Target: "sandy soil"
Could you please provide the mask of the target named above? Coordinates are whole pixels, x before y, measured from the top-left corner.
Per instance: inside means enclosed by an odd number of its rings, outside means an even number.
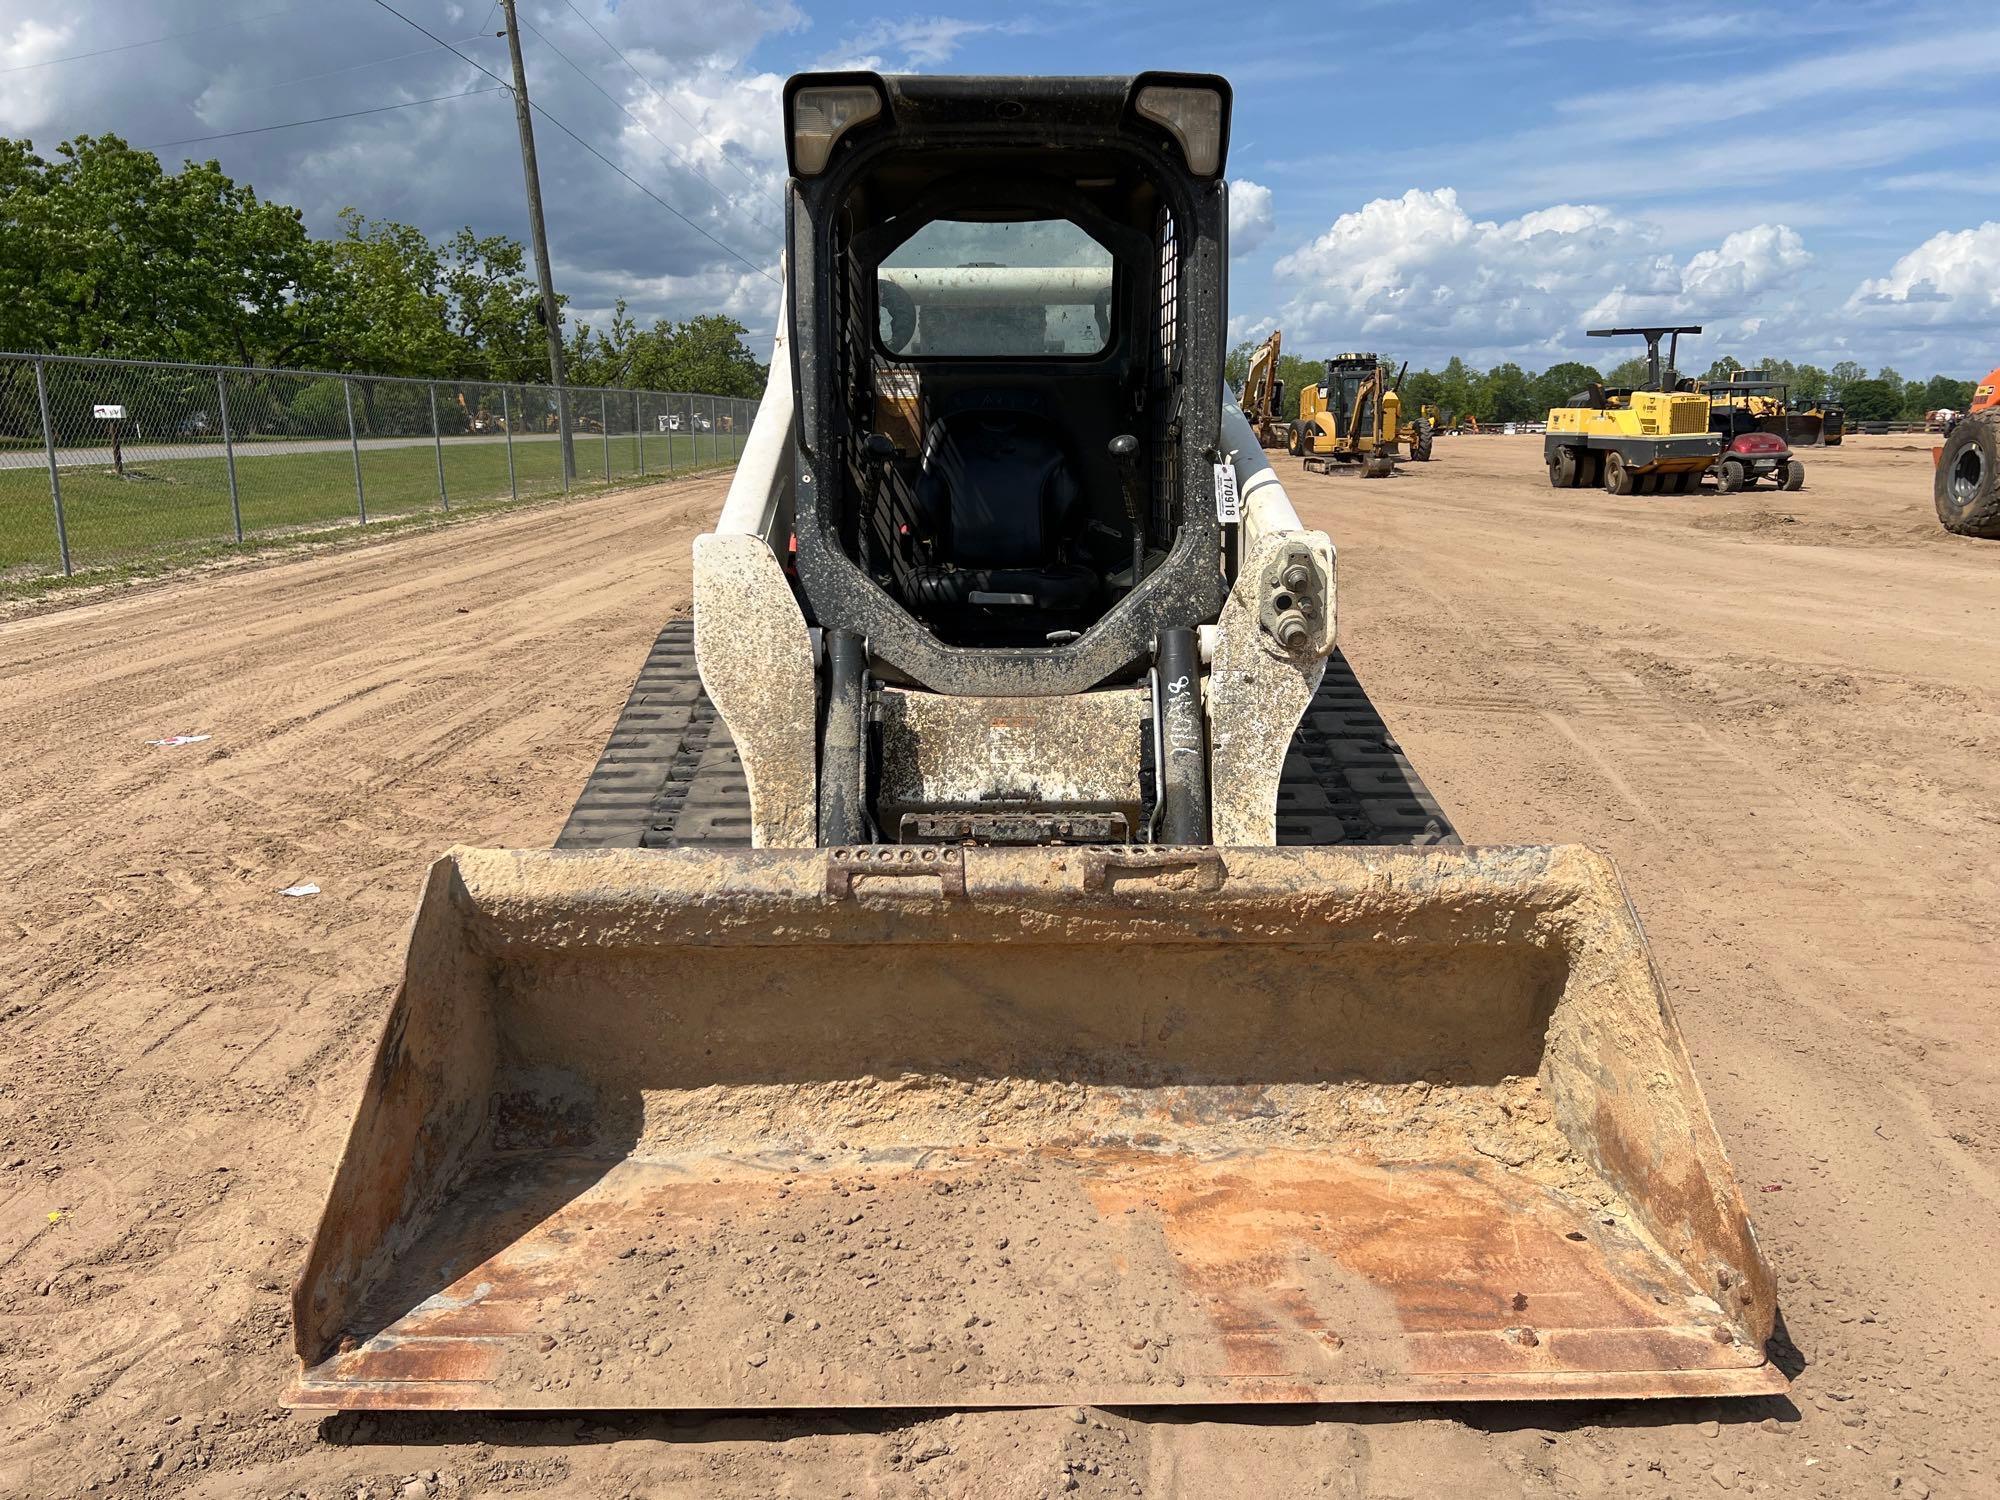
[[[1720,1489],[1803,1495],[1979,1496],[2000,1492],[1991,1410],[2000,1382],[2000,1083],[1992,1015],[2000,864],[2000,546],[1946,537],[1929,515],[1927,452],[1912,439],[1869,439],[1811,458],[1805,492],[1626,500],[1546,488],[1535,438],[1445,438],[1437,461],[1386,482],[1300,478],[1300,509],[1341,543],[1341,635],[1362,679],[1469,840],[1588,842],[1612,852],[1629,880],[1781,1283],[1790,1399],[1553,1407],[1021,1412],[756,1418],[306,1419],[275,1406],[292,1368],[286,1298],[360,1085],[423,864],[446,844],[545,845],[554,837],[660,621],[687,602],[689,539],[720,502],[719,480],[613,496],[290,564],[192,581],[0,626],[0,1205],[0,1493],[215,1495],[1057,1495],[1682,1496]]]

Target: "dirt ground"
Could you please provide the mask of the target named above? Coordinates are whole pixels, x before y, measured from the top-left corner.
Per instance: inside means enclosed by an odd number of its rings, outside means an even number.
[[[661,621],[688,602],[688,542],[720,504],[719,479],[621,494],[303,561],[167,585],[0,625],[0,1492],[10,1495],[722,1495],[1683,1496],[1725,1492],[1966,1498],[2000,1493],[1992,1408],[2000,1385],[2000,1063],[1993,1017],[2000,861],[2000,548],[1938,531],[1920,439],[1866,439],[1811,457],[1802,493],[1623,499],[1546,487],[1536,438],[1462,437],[1389,482],[1299,477],[1295,498],[1340,544],[1340,634],[1362,680],[1470,842],[1590,842],[1623,866],[1780,1283],[1790,1396],[1761,1402],[751,1417],[304,1418],[276,1406],[292,1369],[286,1300],[364,1075],[423,865],[447,844],[547,845],[561,824]]]

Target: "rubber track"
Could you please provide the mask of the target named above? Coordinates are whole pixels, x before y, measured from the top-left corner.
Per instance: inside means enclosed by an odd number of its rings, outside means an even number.
[[[694,659],[692,621],[671,620],[658,636],[601,757],[557,841],[557,848],[747,846],[750,840],[748,788],[727,729],[701,689]],[[1341,653],[1330,657],[1322,684],[1299,727],[1286,762],[1278,800],[1279,845],[1457,843],[1457,834],[1392,737]]]

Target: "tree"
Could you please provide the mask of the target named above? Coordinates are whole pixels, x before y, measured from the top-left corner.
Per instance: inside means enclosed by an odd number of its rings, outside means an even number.
[[[1316,386],[1322,378],[1325,368],[1325,358],[1306,358],[1293,354],[1281,354],[1277,374],[1284,387],[1282,406],[1284,415],[1296,416],[1300,394],[1307,386]]]
[[[1643,356],[1633,356],[1622,361],[1611,369],[1605,377],[1605,382],[1608,386],[1635,389],[1645,388],[1650,378],[1649,361]]]
[[[1712,362],[1703,378],[1710,382],[1726,381],[1745,368],[1734,356],[1725,355]]]
[[[1851,360],[1844,360],[1835,364],[1829,373],[1829,390],[1834,400],[1844,403],[1847,390],[1852,384],[1865,378],[1866,372],[1863,366]]]
[[[1413,372],[1406,378],[1402,390],[1407,406],[1414,410],[1426,404],[1438,407],[1442,416],[1444,410],[1443,391],[1444,383],[1441,377],[1428,369]]]
[[[1542,415],[1546,408],[1537,409],[1534,391],[1529,378],[1519,365],[1507,361],[1489,371],[1482,384],[1481,399],[1486,410],[1483,414],[1498,422],[1521,421]]]
[[[1533,379],[1534,404],[1542,412],[1568,404],[1571,397],[1586,390],[1593,383],[1602,383],[1603,378],[1595,367],[1574,361],[1567,361],[1551,366]]]
[[[1841,399],[1849,419],[1860,421],[1891,421],[1897,418],[1903,407],[1903,393],[1900,385],[1893,386],[1880,379],[1857,378],[1848,382],[1843,389]]]
[[[466,226],[449,239],[443,250],[443,283],[450,325],[460,344],[460,376],[507,380],[537,377],[546,370],[547,354],[539,287],[527,270],[524,245],[506,236],[477,236]],[[558,296],[558,312],[566,300]]]
[[[762,393],[767,370],[743,341],[747,331],[739,321],[720,314],[701,315],[682,323],[655,322],[651,329],[639,330],[622,300],[615,305],[609,330],[595,331],[587,324],[578,324],[566,344],[571,379],[578,384],[596,384],[752,398]]]
[[[652,329],[635,340],[637,347],[625,382],[654,390],[698,392],[722,396],[757,398],[762,392],[768,370],[743,341],[747,330],[737,319],[721,314],[704,314],[680,323],[655,322]]]
[[[1940,410],[1963,411],[1969,407],[1974,394],[1974,382],[1937,374],[1921,387],[1921,395],[1914,417],[1919,418],[1931,411]]]
[[[1455,421],[1467,414],[1475,415],[1482,420],[1491,420],[1491,409],[1482,405],[1480,387],[1483,378],[1470,369],[1460,357],[1454,355],[1438,375],[1439,389],[1439,405],[1446,420]]]
[[[153,153],[133,149],[118,136],[84,136],[61,144],[52,162],[36,156],[27,142],[7,142],[0,151],[0,297],[7,346],[26,350],[174,360],[246,362],[292,358],[306,340],[298,297],[314,269],[310,245],[297,209],[260,200],[253,188],[235,183],[211,160],[167,175]]]
[[[423,233],[411,226],[389,221],[373,221],[349,207],[339,214],[346,231],[341,239],[319,246],[322,263],[308,307],[324,358],[333,368],[393,375],[428,375],[456,369],[464,347],[451,325],[442,255]]]
[[[1263,340],[1245,340],[1230,350],[1225,360],[1224,377],[1226,383],[1232,390],[1239,390],[1247,376],[1250,357],[1261,344]]]

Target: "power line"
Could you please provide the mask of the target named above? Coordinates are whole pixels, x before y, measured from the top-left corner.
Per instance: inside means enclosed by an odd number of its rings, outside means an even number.
[[[777,279],[640,182],[539,104],[533,104],[534,112],[560,131],[647,197],[672,214],[748,269],[776,284]],[[512,85],[466,55],[384,0],[373,0],[374,4],[405,23],[483,74],[511,91]]]
[[[681,148],[662,138],[640,117],[601,85],[554,42],[528,22],[522,21],[523,25],[593,88],[661,146],[674,153],[694,176],[712,190],[723,204],[740,213],[753,224],[771,234],[782,237],[782,230],[743,207],[702,172],[691,156]]]
[[[630,60],[571,0],[563,0],[566,6],[618,58],[649,92],[692,129],[717,152],[721,159],[760,192],[768,191],[740,165],[731,158],[721,144],[705,133],[698,123],[681,111],[668,95],[654,85]]]
[[[289,13],[304,8],[305,0],[300,2],[257,14],[221,20],[204,26],[141,41],[116,45],[87,52],[10,66],[0,70],[1,75],[129,51]]]
[[[370,108],[287,122],[152,144],[137,149],[154,150],[239,137],[379,114],[408,108],[501,91],[504,86],[488,86],[459,93],[436,96]]]
[[[652,191],[541,106],[535,105],[535,112],[647,197],[685,223],[747,269],[777,285],[778,279],[712,233],[692,218]]]
[[[245,89],[243,93],[261,92],[298,83],[317,80],[388,64],[393,62],[431,55],[437,49],[428,47],[307,75],[300,75]],[[464,41],[474,40],[478,37],[464,37],[457,40]]]
[[[376,5],[426,37],[436,45],[448,51],[474,69],[503,87],[511,90],[511,83],[465,54],[409,16],[383,0],[372,0]]]

